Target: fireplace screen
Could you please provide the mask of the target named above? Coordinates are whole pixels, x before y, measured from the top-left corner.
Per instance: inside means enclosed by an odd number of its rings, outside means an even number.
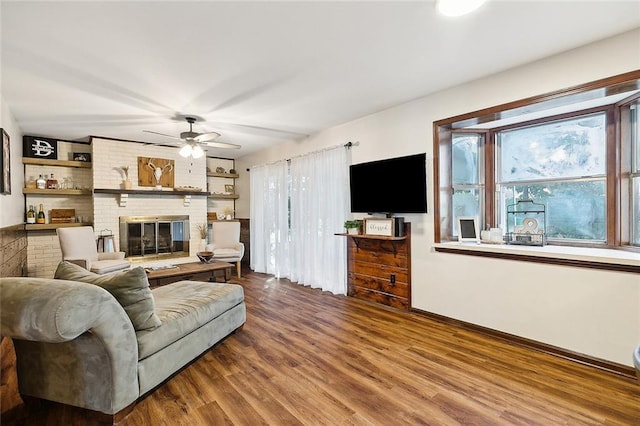
[[[162,256],[189,256],[189,216],[130,216],[128,217],[120,217],[120,243],[121,249],[127,257]]]

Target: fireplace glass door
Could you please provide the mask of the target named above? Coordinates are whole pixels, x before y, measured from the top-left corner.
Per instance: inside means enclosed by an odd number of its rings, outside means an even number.
[[[120,233],[121,249],[125,252],[127,257],[182,255],[188,255],[189,249],[189,225],[188,216],[164,216],[160,217],[120,217]]]

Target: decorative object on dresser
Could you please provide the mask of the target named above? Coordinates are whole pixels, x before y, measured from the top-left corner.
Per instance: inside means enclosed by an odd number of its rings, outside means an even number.
[[[348,295],[361,299],[409,311],[411,307],[411,256],[410,223],[404,223],[403,235],[398,237],[389,236],[337,234],[347,237],[348,277],[347,276]]]
[[[138,185],[142,187],[154,187],[160,190],[164,187],[169,188],[174,188],[174,168],[174,160],[146,157],[138,157]]]
[[[394,236],[394,218],[365,218],[364,221],[364,233],[368,235],[390,236]]]
[[[362,221],[360,220],[349,220],[345,221],[344,226],[348,234],[360,234],[362,230]]]

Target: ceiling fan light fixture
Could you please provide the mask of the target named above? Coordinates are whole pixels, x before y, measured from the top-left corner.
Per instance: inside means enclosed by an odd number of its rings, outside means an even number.
[[[191,154],[194,159],[197,159],[203,156],[204,154],[204,150],[198,145],[194,145],[192,149],[192,153]]]
[[[193,151],[193,147],[189,144],[187,143],[180,149],[179,154],[181,156],[185,158],[186,158],[192,155]]]

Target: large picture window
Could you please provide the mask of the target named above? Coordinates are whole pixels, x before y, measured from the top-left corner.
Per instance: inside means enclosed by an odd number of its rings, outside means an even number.
[[[547,244],[625,248],[640,250],[640,121],[640,70],[584,85],[434,122],[434,176],[436,185],[434,223],[437,242],[457,241],[457,217],[477,217],[482,228],[499,227],[506,231],[507,207],[527,199],[546,207],[545,230]]]
[[[546,206],[546,230],[547,240],[587,240],[604,243],[606,237],[606,116],[603,112],[579,117],[497,132],[497,188],[500,195],[500,225],[505,230],[505,211],[507,206],[525,198]]]

